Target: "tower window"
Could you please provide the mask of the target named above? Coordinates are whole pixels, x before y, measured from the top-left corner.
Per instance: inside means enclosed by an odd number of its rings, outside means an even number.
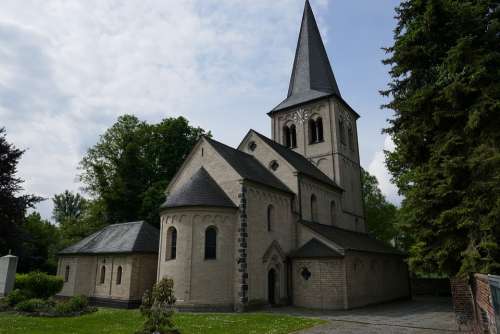
[[[350,151],[354,151],[354,144],[353,131],[351,127],[349,127],[348,130],[348,140],[349,148],[352,150]]]
[[[339,126],[339,130],[340,142],[343,144],[345,144],[345,135],[344,122],[341,120],[338,121]]]
[[[167,234],[167,241],[165,259],[168,260],[174,259],[176,258],[176,254],[177,234],[177,230],[172,226],[168,229]]]
[[[296,148],[297,146],[296,132],[296,128],[295,125],[292,124],[290,127],[291,143],[291,148]]]
[[[267,229],[268,231],[272,231],[273,217],[274,211],[274,207],[271,205],[269,205],[267,209]]]
[[[285,126],[283,128],[283,142],[284,146],[289,147],[291,147],[291,140],[290,131],[289,127]]]
[[[311,221],[316,222],[318,221],[318,212],[317,199],[315,195],[311,195],[310,204],[311,217]]]
[[[211,226],[206,229],[205,234],[205,259],[216,259],[217,237],[217,232],[215,226]]]
[[[322,142],[324,140],[323,135],[323,125],[322,118],[320,117],[316,119],[317,136],[317,140],[318,142]]]
[[[297,146],[296,128],[294,124],[291,124],[293,125],[283,127],[283,145],[289,148],[296,148]]]
[[[316,123],[313,119],[310,119],[309,122],[309,142],[311,143],[315,143],[317,140]]]
[[[323,130],[323,124],[322,119],[323,118],[319,117],[318,118],[309,120],[309,140],[310,144],[324,141]]]

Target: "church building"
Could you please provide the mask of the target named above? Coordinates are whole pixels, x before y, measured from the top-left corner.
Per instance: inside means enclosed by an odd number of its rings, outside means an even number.
[[[287,97],[267,114],[271,121],[271,138],[250,129],[236,149],[208,137],[202,137],[192,150],[166,190],[166,201],[161,207],[161,226],[157,257],[156,279],[173,278],[177,306],[184,309],[243,311],[265,305],[286,305],[322,309],[345,309],[409,297],[408,271],[401,252],[368,234],[363,214],[357,123],[359,116],[342,97],[329,61],[310,4],[306,0]]]

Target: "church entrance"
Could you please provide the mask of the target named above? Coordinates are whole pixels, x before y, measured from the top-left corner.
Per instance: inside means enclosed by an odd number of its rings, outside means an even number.
[[[268,301],[271,305],[275,305],[276,303],[276,273],[275,269],[270,269],[268,273]]]

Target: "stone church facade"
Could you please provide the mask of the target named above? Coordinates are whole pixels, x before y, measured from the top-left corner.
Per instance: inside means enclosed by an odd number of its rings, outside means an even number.
[[[271,120],[271,139],[251,129],[235,149],[206,136],[200,139],[166,189],[167,200],[161,207],[161,225],[157,257],[156,278],[173,277],[178,307],[189,309],[214,309],[242,311],[263,305],[291,304],[303,307],[323,309],[346,309],[410,296],[408,272],[400,251],[368,235],[364,221],[360,178],[361,174],[356,123],[359,116],[341,96],[310,6],[306,0],[287,98],[268,113]]]

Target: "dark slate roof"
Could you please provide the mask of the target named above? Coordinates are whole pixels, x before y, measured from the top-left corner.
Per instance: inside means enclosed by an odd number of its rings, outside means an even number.
[[[290,83],[287,98],[271,111],[281,110],[302,103],[314,100],[325,96],[334,95],[340,97],[340,92],[331,67],[314,15],[310,6],[309,1],[306,1],[298,40]]]
[[[159,241],[159,230],[147,223],[140,221],[136,222],[132,222],[110,225],[59,252],[60,255],[73,254],[91,254],[114,253],[157,253]]]
[[[352,231],[329,225],[320,224],[302,220],[300,223],[346,250],[380,253],[394,254],[403,255],[404,253],[393,247],[377,239],[366,233]]]
[[[163,208],[193,206],[205,206],[228,207],[236,207],[235,205],[226,194],[219,186],[216,182],[202,166],[187,182],[167,196],[167,200],[160,206]]]
[[[244,178],[257,183],[275,188],[287,192],[291,192],[291,190],[285,185],[271,172],[265,167],[253,156],[239,150],[233,148],[207,137],[205,138],[219,154]]]
[[[331,248],[326,245],[317,239],[313,238],[301,247],[290,254],[290,258],[324,258],[339,257],[343,257],[343,255]]]
[[[320,170],[315,166],[306,158],[300,154],[292,150],[261,134],[254,130],[250,130],[254,132],[264,141],[286,160],[299,172],[317,180],[335,187],[342,189],[332,180]]]

